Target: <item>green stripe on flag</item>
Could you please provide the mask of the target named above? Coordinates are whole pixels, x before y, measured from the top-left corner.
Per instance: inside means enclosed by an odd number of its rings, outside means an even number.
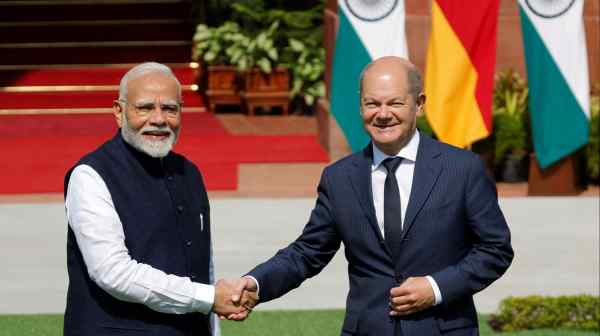
[[[371,60],[370,56],[359,37],[340,7],[339,14],[339,26],[336,40],[336,44],[333,65],[333,76],[330,90],[331,94],[331,110],[347,140],[353,152],[361,149],[369,142],[369,138],[363,128],[360,113],[359,88],[359,76],[364,66],[368,64]]]
[[[589,130],[588,120],[552,56],[547,49],[543,41],[525,12],[520,7],[520,12],[526,58],[527,71],[529,88],[529,105],[533,135],[533,140],[537,159],[541,168],[545,168],[575,151],[587,143]]]

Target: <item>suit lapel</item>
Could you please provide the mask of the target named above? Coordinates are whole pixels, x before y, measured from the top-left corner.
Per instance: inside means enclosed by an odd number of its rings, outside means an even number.
[[[403,233],[402,238],[404,239],[412,226],[418,213],[428,198],[433,187],[437,181],[442,168],[440,156],[441,154],[437,145],[432,139],[422,133],[416,160],[410,197],[405,216]]]
[[[376,234],[381,244],[385,250],[391,257],[391,253],[385,244],[384,240],[377,222],[375,213],[371,182],[371,174],[373,158],[372,146],[370,143],[360,154],[355,157],[353,164],[353,170],[349,175],[350,180],[355,193],[367,218],[369,223]]]

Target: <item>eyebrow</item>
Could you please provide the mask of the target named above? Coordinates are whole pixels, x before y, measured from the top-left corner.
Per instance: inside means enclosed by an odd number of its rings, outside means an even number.
[[[143,105],[154,105],[155,103],[153,100],[141,99],[137,101],[133,104],[140,106]],[[178,102],[173,100],[168,100],[160,102],[161,106],[170,105],[178,105]]]
[[[385,99],[381,100],[377,98],[373,97],[362,97],[361,100],[364,101],[374,100],[375,101],[381,101],[386,102],[399,100],[403,101],[407,98],[405,97],[399,96],[395,96],[388,99]]]
[[[178,102],[173,100],[169,100],[161,102],[162,105],[178,105]]]

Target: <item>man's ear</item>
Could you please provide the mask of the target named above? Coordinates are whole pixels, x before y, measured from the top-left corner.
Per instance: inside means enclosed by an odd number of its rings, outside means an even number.
[[[426,95],[422,93],[420,93],[417,98],[416,103],[417,109],[417,113],[416,111],[417,116],[421,116],[424,115],[424,108],[426,100]]]
[[[123,113],[125,113],[125,110],[124,112],[123,107],[118,100],[115,100],[113,103],[113,113],[118,126],[120,129],[122,126],[122,121]]]

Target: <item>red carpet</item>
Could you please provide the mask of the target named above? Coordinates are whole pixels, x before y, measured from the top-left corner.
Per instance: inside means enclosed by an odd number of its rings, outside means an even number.
[[[0,194],[63,192],[63,177],[67,170],[84,154],[94,149],[116,133],[116,125],[112,115],[84,114],[74,115],[61,115],[0,116],[0,140],[3,146],[3,158],[0,164]],[[230,136],[215,117],[208,113],[184,114],[183,126],[176,151],[181,153],[197,164],[203,174],[209,190],[235,190],[237,186],[237,165],[242,163],[313,162],[328,162],[327,155],[314,136]]]
[[[0,115],[0,140],[3,146],[3,158],[0,162],[0,194],[63,192],[63,175],[85,154],[93,150],[113,136],[118,128],[112,114],[70,114]],[[327,155],[314,136],[236,136],[228,134],[219,121],[210,113],[184,113],[180,140],[175,149],[197,164],[203,174],[209,190],[237,190],[238,164],[245,163],[328,162]],[[1,70],[0,86],[48,86],[117,85],[127,68],[115,67],[80,67],[68,68],[24,70]],[[118,91],[78,91],[75,87],[70,91],[40,92],[0,92],[0,109],[71,109],[86,108],[110,108],[118,95]],[[183,85],[194,84],[195,70],[183,64],[172,69]],[[183,92],[184,107],[202,107],[205,103],[197,92],[187,90]]]
[[[18,70],[3,70],[0,79],[0,86],[33,86],[56,85],[119,85],[121,78],[129,68],[112,67],[100,68],[97,67],[93,68],[68,68],[46,69]],[[173,67],[172,70],[183,86],[186,85],[194,84],[195,78],[194,69],[187,67]]]
[[[53,92],[0,92],[0,109],[36,109],[67,108],[71,109],[82,108],[110,108],[114,100],[118,98],[118,90],[113,91],[93,91],[89,92],[83,91]],[[182,98],[185,106],[196,107],[203,106],[202,96],[194,91],[182,91]]]

